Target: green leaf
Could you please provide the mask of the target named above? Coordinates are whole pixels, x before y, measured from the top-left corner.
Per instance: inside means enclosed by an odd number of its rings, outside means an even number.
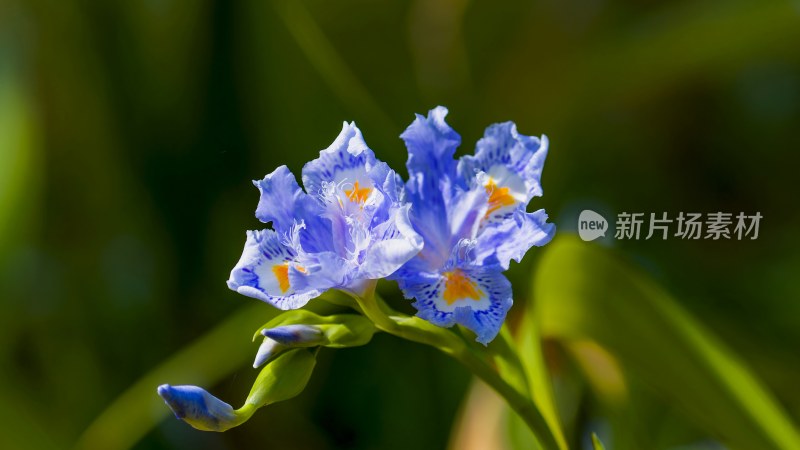
[[[519,355],[521,360],[531,388],[531,393],[534,402],[540,410],[556,440],[560,449],[566,450],[568,446],[559,417],[558,411],[552,390],[552,382],[547,370],[541,346],[541,338],[535,314],[535,308],[527,307],[517,340],[519,344]]]
[[[576,237],[560,237],[547,246],[534,280],[536,311],[543,335],[567,341],[582,339],[593,340],[617,358],[625,369],[638,376],[657,391],[664,400],[674,405],[696,423],[733,449],[800,449],[800,439],[794,425],[764,386],[730,350],[691,316],[665,291],[638,270],[601,247],[579,241]]]
[[[591,436],[592,442],[593,450],[605,450],[605,447],[596,434],[593,432]]]
[[[303,348],[298,348],[283,353],[265,367],[258,376],[242,409],[249,408],[257,409],[274,403],[292,398],[302,392],[309,380],[316,363],[316,351]]]

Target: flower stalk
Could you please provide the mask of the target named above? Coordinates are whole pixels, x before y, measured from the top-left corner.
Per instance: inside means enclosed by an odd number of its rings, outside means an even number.
[[[508,332],[501,334],[502,345],[490,348],[500,348],[500,352],[495,352],[487,347],[479,347],[453,331],[433,325],[417,317],[407,316],[394,311],[373,291],[362,297],[354,297],[363,314],[373,322],[378,329],[401,338],[434,347],[456,359],[495,390],[524,421],[544,449],[558,450],[559,446],[549,426],[532,400],[520,360],[508,341]],[[503,362],[493,366],[492,361]],[[502,366],[506,370],[498,370]]]

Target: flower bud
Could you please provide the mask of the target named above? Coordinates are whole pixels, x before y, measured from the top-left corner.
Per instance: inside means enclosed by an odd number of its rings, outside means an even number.
[[[268,337],[265,337],[258,351],[253,364],[253,368],[258,368],[266,362],[287,348],[288,347]]]
[[[196,429],[206,431],[224,431],[241,423],[240,419],[231,406],[199,387],[190,385],[174,386],[165,384],[158,387],[157,392],[174,413],[177,418],[181,419]]]
[[[318,326],[301,324],[293,324],[291,325],[286,325],[273,328],[263,329],[261,332],[264,336],[281,344],[293,347],[309,347],[313,346],[324,345],[327,341],[323,332]]]

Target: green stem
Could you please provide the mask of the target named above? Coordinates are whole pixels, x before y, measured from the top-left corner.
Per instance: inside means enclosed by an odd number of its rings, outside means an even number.
[[[421,319],[400,314],[392,310],[374,293],[370,292],[362,298],[355,298],[363,314],[375,323],[378,329],[405,339],[435,347],[459,361],[501,395],[509,405],[526,423],[544,449],[557,450],[559,447],[546,421],[532,401],[528,391],[526,382],[511,384],[499,374],[491,362],[485,349],[478,348],[448,329],[441,328]],[[522,367],[517,357],[508,362],[509,354],[499,356],[507,363],[508,367]],[[506,341],[501,347],[510,345]],[[509,352],[501,350],[501,354]]]

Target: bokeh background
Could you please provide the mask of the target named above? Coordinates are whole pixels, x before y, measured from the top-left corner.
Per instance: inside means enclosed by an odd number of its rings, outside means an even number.
[[[450,107],[449,123],[463,136],[462,152],[471,152],[487,124],[513,119],[523,134],[547,134],[551,144],[543,180],[545,196],[535,200],[566,235],[575,229],[578,211],[589,207],[612,217],[619,212],[762,212],[761,234],[756,241],[620,241],[607,243],[655,280],[736,354],[796,421],[800,416],[800,282],[800,217],[797,186],[800,140],[800,4],[795,1],[576,1],[351,0],[185,1],[1,0],[0,5],[0,415],[2,448],[71,448],[100,417],[106,417],[119,440],[95,448],[161,448],[436,449],[454,445],[471,376],[437,351],[380,334],[365,348],[322,352],[312,383],[298,399],[261,410],[248,424],[223,434],[201,433],[172,418],[155,393],[157,383],[200,383],[233,404],[241,402],[257,372],[248,367],[257,347],[248,340],[268,307],[229,291],[224,283],[242,248],[245,230],[260,227],[253,215],[258,195],[251,182],[285,163],[296,173],[337,135],[343,120],[355,120],[378,157],[404,173],[405,149],[397,135],[419,114],[439,104]],[[654,390],[633,379],[628,411],[654,414],[646,448],[722,448],[717,439],[686,419]],[[573,371],[562,370],[559,385],[577,449],[588,428],[603,431],[609,411]],[[510,272],[518,305],[526,304],[541,251],[534,251]],[[146,400],[119,397],[138,382],[149,387]],[[569,355],[554,344],[549,352],[553,365],[569,364]],[[166,363],[174,378],[140,380]],[[404,307],[395,285],[380,288],[397,307]]]

